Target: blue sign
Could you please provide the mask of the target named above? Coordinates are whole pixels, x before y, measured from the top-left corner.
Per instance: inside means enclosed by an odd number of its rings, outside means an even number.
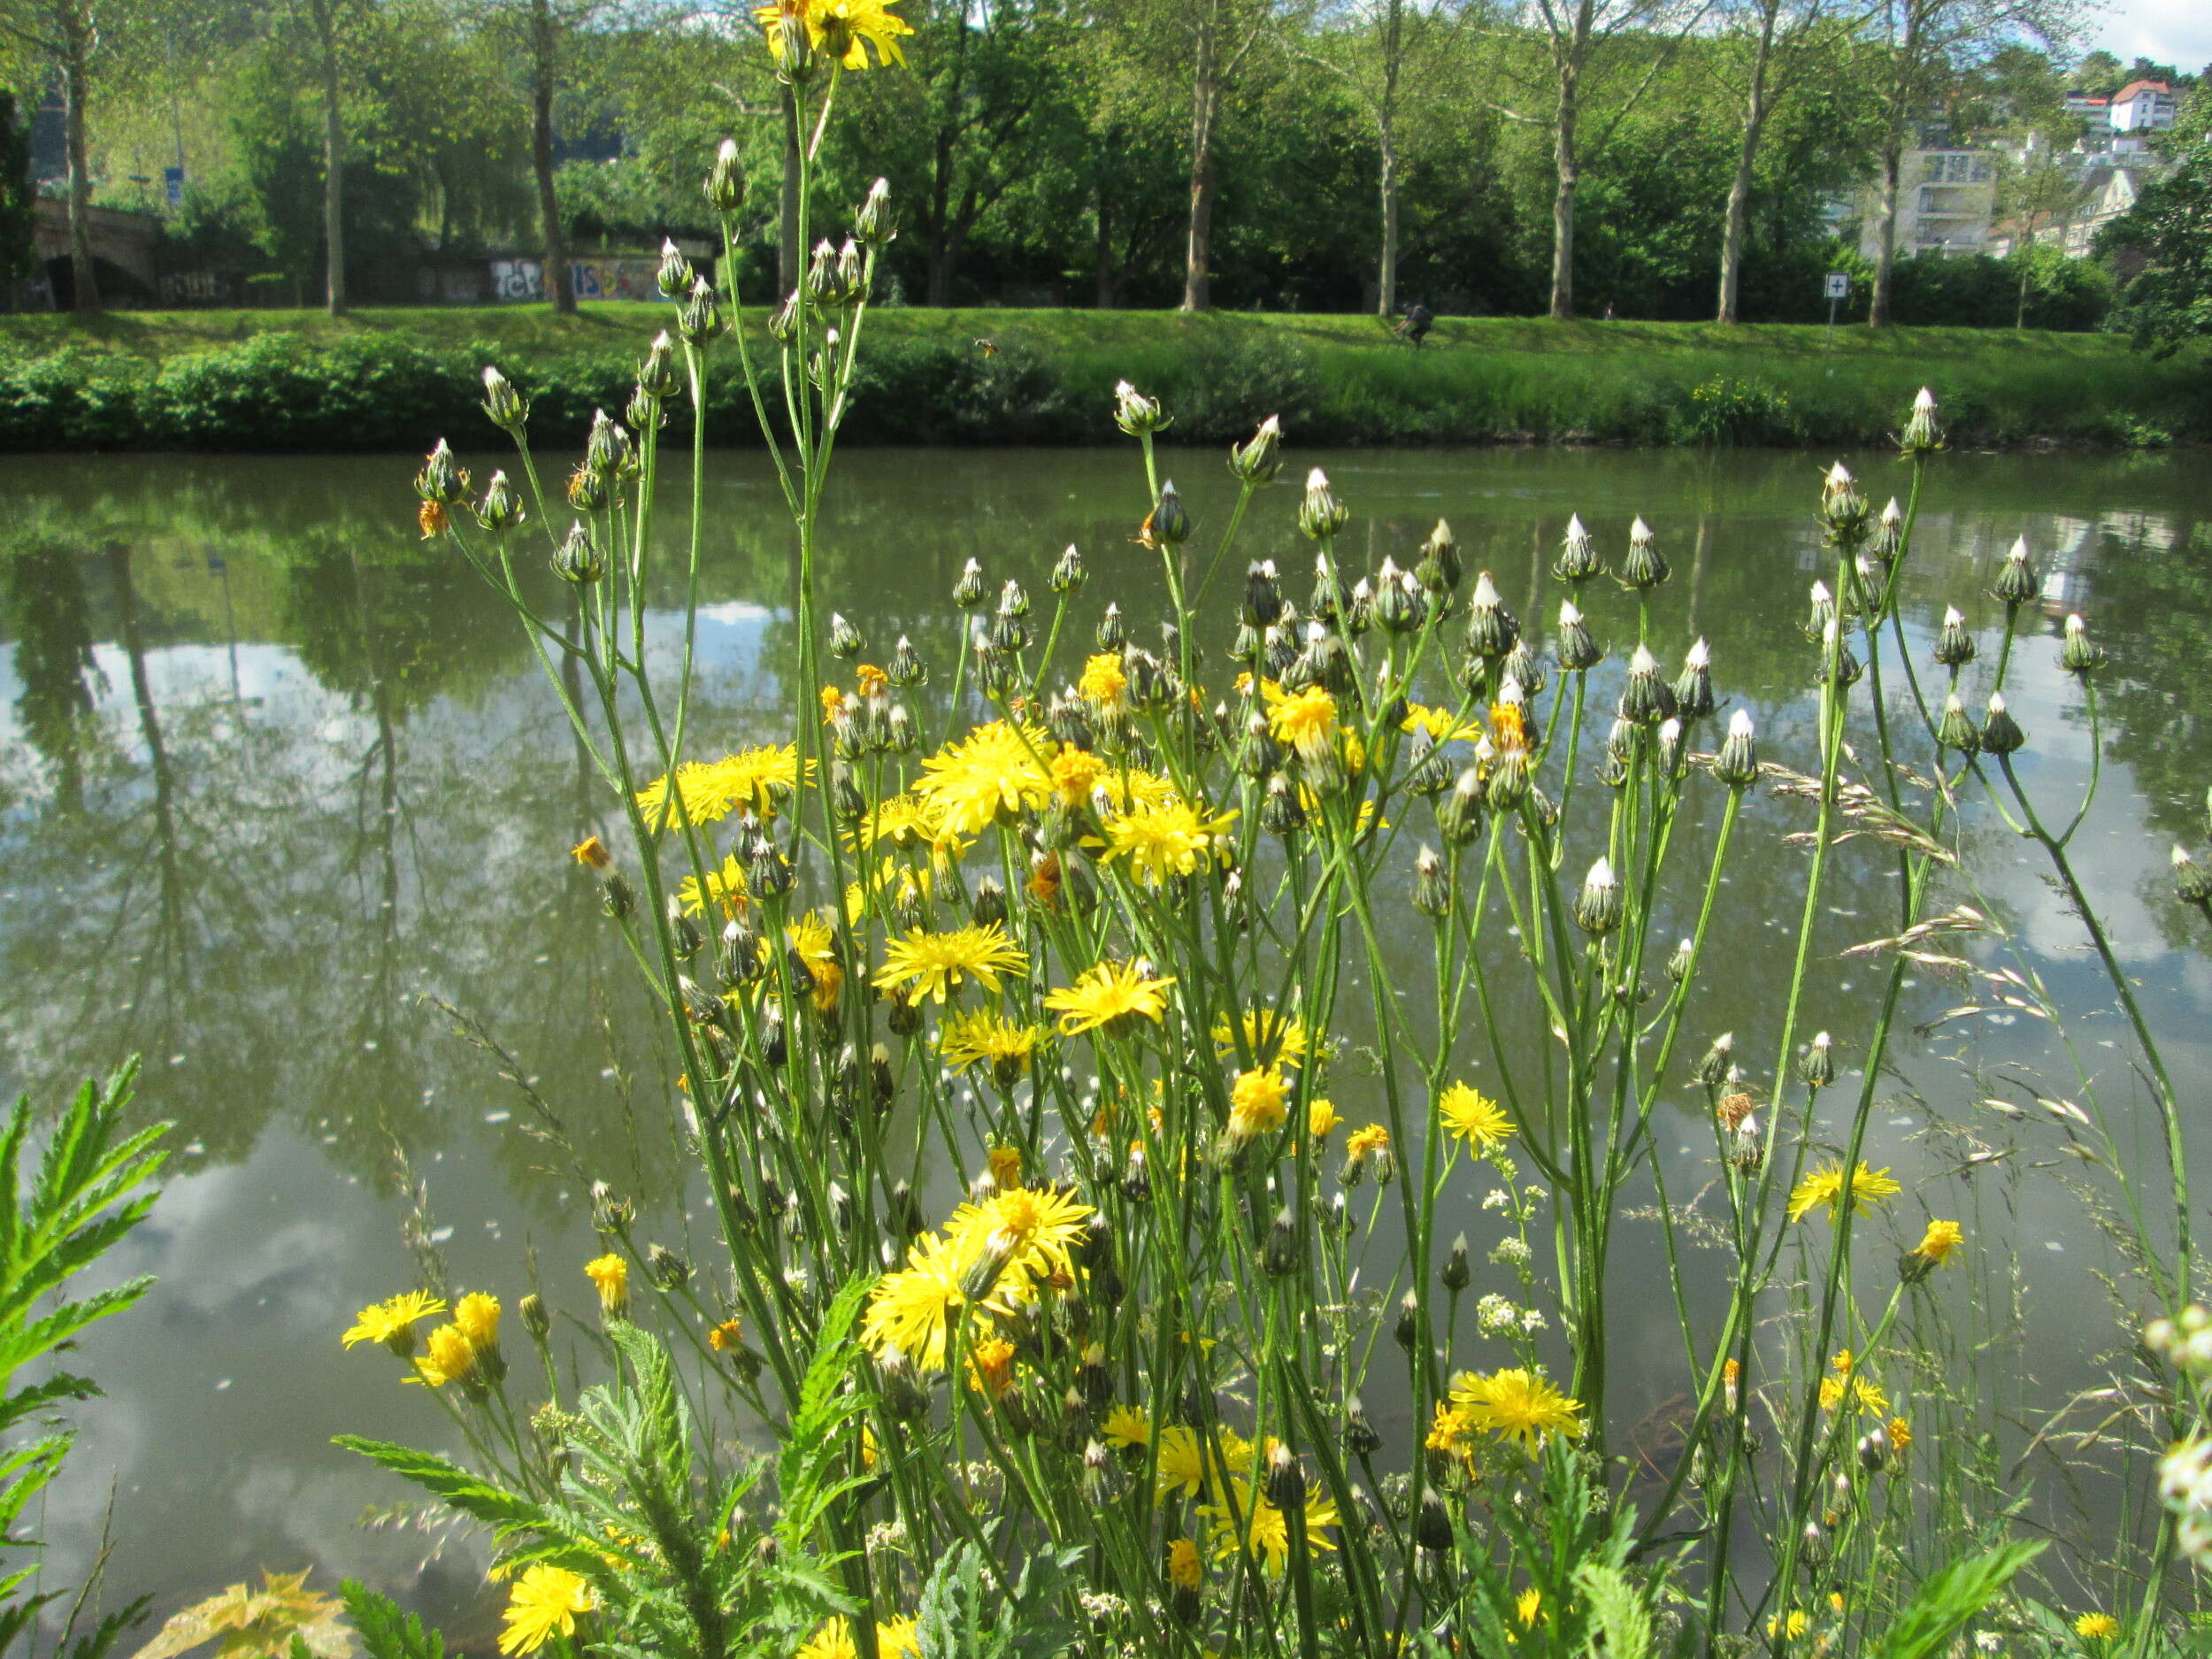
[[[185,173],[182,165],[164,167],[163,176],[167,204],[172,209],[180,208],[183,199]]]

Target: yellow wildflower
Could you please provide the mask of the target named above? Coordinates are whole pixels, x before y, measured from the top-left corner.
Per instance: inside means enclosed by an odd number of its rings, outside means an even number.
[[[1268,710],[1270,732],[1276,740],[1309,757],[1324,752],[1337,732],[1337,709],[1334,698],[1323,687],[1315,686],[1286,696]]]
[[[502,1306],[495,1296],[480,1292],[464,1295],[455,1306],[453,1322],[474,1347],[480,1350],[490,1350],[497,1346]]]
[[[1324,1140],[1343,1121],[1331,1100],[1317,1097],[1310,1102],[1308,1125],[1310,1139],[1317,1141]]]
[[[1927,1225],[1922,1240],[1912,1253],[1937,1266],[1945,1264],[1951,1254],[1964,1243],[1963,1227],[1957,1221],[1931,1220]]]
[[[1228,1121],[1229,1133],[1240,1141],[1281,1128],[1286,1116],[1286,1087],[1279,1071],[1271,1068],[1241,1071],[1232,1083],[1232,1105]]]
[[[710,902],[718,907],[726,918],[735,918],[742,913],[749,901],[744,868],[734,854],[726,854],[719,869],[707,872],[703,894],[697,876],[685,876],[679,887],[677,894],[686,916],[702,916]]]
[[[595,871],[604,871],[611,863],[611,856],[599,837],[591,834],[572,849],[572,856],[577,863]]]
[[[1511,1118],[1494,1102],[1464,1083],[1453,1083],[1437,1099],[1438,1117],[1450,1132],[1463,1140],[1479,1156],[1488,1155],[1505,1144],[1515,1130]]]
[[[1269,1576],[1281,1576],[1287,1562],[1290,1542],[1288,1525],[1281,1511],[1248,1481],[1233,1480],[1224,1502],[1201,1505],[1199,1512],[1211,1525],[1216,1559],[1231,1559],[1248,1550]],[[1325,1530],[1338,1524],[1339,1515],[1329,1498],[1310,1494],[1305,1513],[1306,1540],[1309,1547],[1334,1550]]]
[[[678,821],[679,805],[684,820],[695,826],[720,820],[742,802],[764,817],[772,813],[777,799],[790,793],[798,781],[799,766],[795,744],[780,747],[759,747],[728,755],[718,760],[687,762],[679,766],[673,779],[659,778],[635,797],[651,826],[664,829]]]
[[[415,1345],[413,1325],[422,1319],[446,1312],[446,1302],[422,1291],[411,1291],[360,1310],[356,1323],[342,1334],[342,1342],[347,1349],[365,1340],[385,1345],[403,1358],[411,1354]]]
[[[1060,1028],[1068,1036],[1106,1027],[1112,1035],[1141,1018],[1160,1023],[1166,1007],[1165,989],[1176,982],[1172,977],[1145,979],[1133,965],[1105,961],[1085,972],[1073,986],[1049,993],[1043,1000],[1044,1008],[1060,1014]]]
[[[741,1321],[735,1317],[730,1317],[711,1327],[708,1333],[708,1340],[710,1348],[717,1353],[732,1351],[741,1344],[742,1328]]]
[[[1295,1068],[1302,1063],[1310,1048],[1310,1037],[1304,1024],[1295,1014],[1284,1014],[1264,1007],[1245,1010],[1239,1022],[1244,1047],[1260,1065],[1279,1064]],[[1218,1056],[1224,1062],[1237,1056],[1239,1027],[1233,1027],[1229,1016],[1225,1014],[1216,1020],[1211,1033]]]
[[[917,929],[887,947],[885,964],[872,981],[879,989],[889,990],[911,983],[917,998],[926,994],[940,1004],[970,976],[995,992],[1001,972],[1019,972],[1027,966],[1027,957],[995,923],[987,926],[972,926],[942,933]]]
[[[2121,1632],[2121,1627],[2115,1617],[2101,1611],[2092,1611],[2081,1615],[2074,1622],[2074,1629],[2078,1636],[2085,1640],[2101,1643],[2116,1639]]]
[[[609,1252],[586,1263],[583,1271],[597,1290],[603,1317],[609,1319],[626,1318],[629,1306],[628,1263],[621,1256]]]
[[[1063,803],[1072,809],[1088,803],[1093,790],[1106,768],[1106,763],[1094,753],[1070,745],[1061,745],[1049,767],[1053,786]]]
[[[1226,863],[1231,851],[1228,830],[1237,815],[1233,811],[1210,816],[1179,801],[1144,805],[1113,818],[1105,826],[1103,864],[1125,857],[1133,877],[1146,887],[1159,887],[1171,875],[1187,876],[1194,873],[1202,858]]]
[[[1348,1160],[1360,1160],[1377,1153],[1386,1153],[1390,1149],[1391,1139],[1387,1127],[1379,1123],[1371,1123],[1351,1133],[1346,1142],[1346,1154]]]
[[[1533,1456],[1547,1435],[1556,1433],[1570,1439],[1580,1438],[1587,1425],[1581,1420],[1582,1405],[1540,1376],[1522,1368],[1509,1368],[1486,1376],[1465,1372],[1455,1380],[1449,1394],[1452,1403],[1465,1412],[1475,1427],[1517,1442]]]
[[[1168,1577],[1174,1588],[1194,1594],[1202,1585],[1202,1561],[1195,1541],[1188,1537],[1179,1537],[1171,1542],[1168,1557]]]
[[[535,1652],[557,1633],[567,1638],[575,1634],[578,1617],[595,1609],[599,1601],[588,1583],[578,1573],[542,1563],[534,1563],[525,1568],[511,1587],[509,1605],[503,1614],[504,1627],[498,1645],[502,1655],[518,1655]]]
[[[1118,712],[1125,708],[1128,683],[1122,658],[1118,653],[1101,653],[1088,657],[1078,684],[1078,691],[1084,699],[1106,712]]]
[[[1115,1407],[1101,1425],[1101,1434],[1105,1442],[1118,1448],[1127,1449],[1145,1445],[1150,1438],[1150,1425],[1146,1413],[1141,1407],[1125,1404]]]
[[[1826,1207],[1832,1223],[1842,1199],[1845,1173],[1840,1163],[1826,1164],[1803,1176],[1792,1193],[1787,1208],[1790,1221],[1799,1221],[1816,1208]],[[1887,1167],[1874,1171],[1861,1160],[1851,1178],[1851,1200],[1855,1215],[1867,1215],[1869,1203],[1892,1197],[1902,1190],[1901,1185],[1890,1176]]]
[[[434,1388],[454,1382],[468,1382],[474,1379],[477,1368],[477,1352],[468,1337],[455,1325],[446,1325],[431,1332],[426,1342],[426,1353],[414,1358],[419,1380]]]
[[[941,828],[972,837],[1000,819],[1046,805],[1053,792],[1052,778],[1041,757],[1049,739],[1040,727],[1015,728],[1000,720],[977,727],[967,737],[922,761],[924,775],[915,787]]]
[[[780,59],[786,50],[780,24],[787,17],[805,26],[810,43],[818,50],[827,45],[839,51],[838,62],[845,70],[862,71],[871,66],[866,47],[873,47],[877,65],[905,64],[899,37],[915,33],[911,26],[887,10],[899,0],[779,0],[756,7],[754,16],[765,32],[772,55]]]
[[[938,1046],[941,1057],[954,1071],[964,1074],[979,1064],[987,1064],[1002,1081],[1009,1073],[1016,1074],[1029,1063],[1044,1033],[1036,1026],[1018,1024],[995,1011],[985,1010],[947,1017],[939,1031]]]

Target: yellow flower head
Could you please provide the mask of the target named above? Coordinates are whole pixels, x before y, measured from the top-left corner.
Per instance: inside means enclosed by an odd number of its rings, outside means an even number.
[[[844,968],[836,949],[836,937],[830,921],[823,913],[809,912],[786,925],[785,938],[789,947],[804,964],[813,980],[811,999],[818,1012],[826,1015],[835,1010],[844,987]],[[772,966],[773,956],[770,940],[763,939],[761,945],[762,960]]]
[[[1071,1248],[1081,1240],[1093,1210],[1054,1188],[1014,1187],[1004,1189],[985,1202],[962,1204],[946,1222],[946,1237],[964,1272],[989,1255],[1003,1259],[1002,1275],[1010,1281],[1073,1274]]]
[[[1310,1102],[1308,1125],[1310,1138],[1316,1141],[1324,1141],[1343,1120],[1331,1100],[1317,1097]]]
[[[1203,1568],[1200,1552],[1194,1540],[1187,1537],[1178,1537],[1169,1547],[1167,1570],[1170,1582],[1175,1588],[1194,1594],[1202,1585]]]
[[[456,1325],[448,1324],[431,1332],[426,1339],[425,1354],[414,1359],[419,1380],[434,1388],[453,1382],[467,1382],[475,1379],[478,1354],[467,1335]]]
[[[1280,1577],[1287,1563],[1290,1546],[1289,1526],[1282,1512],[1247,1479],[1232,1481],[1224,1502],[1200,1505],[1199,1511],[1211,1528],[1214,1555],[1218,1560],[1233,1559],[1247,1550],[1270,1577]],[[1310,1548],[1335,1549],[1325,1529],[1336,1525],[1340,1517],[1333,1503],[1325,1496],[1310,1495],[1305,1515],[1306,1541]]]
[[[1542,1594],[1540,1586],[1531,1586],[1520,1592],[1516,1598],[1516,1615],[1523,1628],[1533,1629],[1542,1611]]]
[[[875,1631],[879,1659],[915,1659],[918,1653],[918,1622],[914,1617],[902,1617],[878,1621]]]
[[[842,1616],[833,1616],[820,1624],[796,1651],[795,1659],[858,1659],[858,1646],[848,1621]]]
[[[1787,1206],[1790,1221],[1801,1220],[1815,1209],[1825,1207],[1832,1223],[1842,1201],[1846,1173],[1839,1163],[1824,1165],[1802,1177],[1793,1192]],[[1872,1170],[1862,1160],[1850,1178],[1851,1201],[1855,1215],[1867,1215],[1869,1203],[1892,1197],[1902,1190],[1901,1185],[1890,1176],[1888,1169]]]
[[[951,1314],[966,1302],[961,1288],[966,1263],[938,1234],[926,1233],[910,1248],[907,1267],[886,1275],[874,1288],[863,1322],[862,1340],[880,1357],[895,1350],[925,1370],[942,1370]]]
[[[599,1601],[588,1583],[578,1573],[540,1562],[526,1567],[511,1585],[499,1648],[502,1655],[518,1655],[535,1652],[557,1633],[568,1638],[575,1633],[578,1617],[596,1609]]]
[[[1475,1425],[1466,1411],[1443,1400],[1435,1402],[1432,1427],[1424,1442],[1427,1449],[1469,1463],[1472,1461]]]
[[[1851,1376],[1847,1372],[1824,1378],[1819,1387],[1819,1403],[1824,1412],[1833,1413],[1841,1406],[1847,1393],[1859,1410],[1878,1417],[1888,1411],[1890,1403],[1884,1390],[1866,1378]]]
[[[979,1064],[988,1064],[1002,1082],[1016,1077],[1028,1064],[1044,1034],[1039,1027],[1017,1023],[993,1010],[985,1010],[969,1013],[955,1013],[945,1018],[939,1031],[938,1046],[941,1056],[954,1071],[964,1074]]]
[[[1053,793],[1053,780],[1041,757],[1050,738],[1037,727],[1015,728],[1002,721],[987,723],[922,762],[924,775],[915,787],[941,829],[970,838],[1002,818],[1045,806]]]
[[[710,1348],[717,1353],[733,1351],[742,1343],[742,1327],[740,1319],[730,1317],[711,1327],[708,1333],[708,1340]]]
[[[986,1149],[987,1163],[995,1186],[1003,1189],[1020,1185],[1023,1164],[1023,1158],[1019,1148],[1009,1145],[992,1145]]]
[[[1192,1429],[1178,1425],[1166,1428],[1159,1434],[1156,1470],[1156,1499],[1162,1502],[1179,1491],[1186,1499],[1194,1497],[1211,1478],[1205,1454]]]
[[[497,1347],[501,1310],[501,1305],[497,1298],[488,1294],[478,1292],[461,1296],[454,1310],[453,1322],[474,1347],[480,1350],[491,1350]]]
[[[833,684],[826,684],[820,688],[819,700],[825,724],[834,724],[845,712],[847,699],[842,689]]]
[[[786,48],[780,24],[787,18],[805,27],[811,46],[833,53],[842,69],[863,72],[871,65],[865,47],[873,47],[878,65],[905,64],[898,37],[913,34],[912,27],[887,9],[899,0],[777,0],[756,7],[755,17],[765,32],[772,55],[780,60]]]
[[[1094,752],[1064,744],[1054,757],[1049,768],[1053,785],[1062,802],[1071,809],[1087,803],[1098,781],[1106,770],[1106,763]]]
[[[572,849],[572,856],[577,863],[595,871],[603,871],[612,863],[611,856],[599,837],[592,834]]]
[[[1001,972],[1019,972],[1027,967],[1027,958],[995,922],[987,926],[972,926],[942,933],[917,929],[887,947],[885,964],[872,981],[879,989],[887,990],[911,984],[917,997],[926,994],[940,1004],[970,976],[995,992]]]
[[[1448,1086],[1437,1099],[1437,1114],[1449,1132],[1462,1139],[1479,1157],[1494,1152],[1509,1140],[1515,1128],[1511,1118],[1499,1105],[1468,1085],[1455,1082]]]
[[[626,1318],[629,1305],[628,1263],[618,1254],[608,1253],[587,1263],[583,1270],[597,1291],[604,1317],[611,1319]]]
[[[1537,1454],[1546,1436],[1555,1433],[1570,1439],[1580,1438],[1586,1426],[1581,1417],[1582,1405],[1556,1388],[1547,1379],[1521,1368],[1509,1368],[1485,1376],[1467,1372],[1455,1379],[1449,1393],[1452,1404],[1465,1412],[1475,1427],[1519,1443],[1532,1456]]]
[[[1162,887],[1169,877],[1194,874],[1202,857],[1225,863],[1232,854],[1228,829],[1238,814],[1233,811],[1210,816],[1179,801],[1144,803],[1111,819],[1105,827],[1103,863],[1124,858],[1133,876],[1145,887]]]
[[[1125,1404],[1115,1407],[1109,1414],[1101,1426],[1101,1435],[1107,1444],[1124,1450],[1148,1444],[1150,1437],[1150,1425],[1146,1413],[1141,1407]]]
[[[1453,741],[1476,741],[1487,734],[1480,722],[1460,723],[1451,710],[1410,703],[1401,728],[1405,733],[1425,732],[1434,742],[1440,744]]]
[[[412,1354],[415,1345],[414,1325],[419,1320],[446,1312],[446,1302],[420,1290],[399,1294],[361,1310],[355,1325],[343,1333],[342,1345],[349,1348],[365,1340],[383,1344],[403,1359]]]
[[[1913,1437],[1909,1422],[1901,1417],[1892,1417],[1885,1427],[1893,1455],[1901,1458],[1909,1448]]]
[[[995,1402],[1002,1396],[1012,1384],[1016,1350],[1010,1341],[994,1337],[977,1342],[971,1350],[969,1374],[971,1386],[976,1392]]]
[[[637,803],[655,828],[665,828],[681,819],[695,826],[720,820],[741,803],[764,817],[772,813],[777,801],[797,786],[799,765],[795,744],[780,747],[760,747],[728,755],[718,760],[687,762],[679,767],[672,780],[660,778],[637,795]]]
[[[1388,1128],[1379,1123],[1370,1123],[1351,1133],[1346,1142],[1346,1154],[1348,1160],[1363,1160],[1372,1155],[1387,1153],[1392,1144]]]
[[[1337,731],[1337,710],[1334,698],[1323,687],[1315,686],[1286,696],[1270,709],[1268,715],[1270,732],[1276,741],[1295,749],[1302,756],[1313,757],[1325,750]]]
[[[856,682],[860,695],[864,698],[884,695],[889,689],[889,678],[885,670],[876,664],[863,663],[856,665]]]
[[[1527,749],[1528,743],[1524,709],[1518,703],[1499,703],[1492,704],[1489,710],[1490,735],[1494,747],[1501,753]]]
[[[1049,993],[1044,999],[1045,1009],[1059,1013],[1061,1032],[1069,1035],[1104,1028],[1113,1036],[1141,1019],[1160,1023],[1167,1005],[1164,992],[1176,982],[1172,977],[1145,979],[1133,964],[1102,961],[1083,973],[1073,986]]]
[[[715,905],[727,919],[741,915],[749,901],[744,868],[733,853],[726,854],[719,869],[708,871],[703,891],[696,875],[684,877],[677,893],[686,916],[702,916],[710,902]]]
[[[1286,1120],[1287,1090],[1280,1071],[1271,1067],[1240,1072],[1232,1084],[1228,1126],[1231,1136],[1240,1141],[1279,1130]]]
[[[1786,1625],[1788,1636],[1793,1639],[1803,1636],[1810,1627],[1810,1616],[1802,1609],[1793,1609],[1787,1615],[1786,1621],[1770,1617],[1767,1621],[1767,1632],[1770,1640],[1781,1634]]]
[[[2083,1613],[2074,1622],[2074,1630],[2078,1636],[2086,1640],[2102,1643],[2116,1638],[2121,1632],[2121,1625],[2112,1615],[2100,1611]]]
[[[1103,653],[1089,657],[1078,684],[1078,691],[1084,699],[1104,711],[1118,712],[1125,707],[1128,684],[1122,658],[1118,653]]]
[[[1947,1220],[1930,1220],[1922,1239],[1912,1253],[1937,1266],[1945,1264],[1952,1253],[1964,1243],[1963,1227],[1958,1222]]]
[[[1240,1022],[1244,1048],[1260,1065],[1299,1066],[1306,1056],[1310,1043],[1305,1024],[1294,1014],[1284,1014],[1265,1007],[1245,1010]],[[1211,1033],[1219,1057],[1225,1062],[1237,1057],[1239,1028],[1233,1026],[1228,1014],[1217,1018]]]

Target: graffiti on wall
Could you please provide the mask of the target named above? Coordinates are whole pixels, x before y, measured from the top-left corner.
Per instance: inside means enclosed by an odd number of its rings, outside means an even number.
[[[654,300],[660,297],[656,285],[658,261],[649,257],[580,257],[570,262],[572,288],[578,300]],[[545,298],[542,261],[534,258],[502,258],[490,261],[491,296],[499,302],[537,302]]]

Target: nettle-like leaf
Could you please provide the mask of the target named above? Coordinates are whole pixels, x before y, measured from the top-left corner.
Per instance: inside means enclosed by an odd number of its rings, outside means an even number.
[[[444,1644],[440,1632],[424,1625],[418,1617],[403,1612],[394,1601],[351,1578],[342,1581],[340,1593],[365,1652],[366,1659],[444,1659]]]
[[[173,1615],[132,1659],[171,1659],[212,1641],[217,1659],[287,1659],[303,1646],[311,1659],[351,1659],[357,1647],[354,1630],[345,1623],[346,1602],[305,1589],[308,1571],[292,1574],[265,1573],[264,1587],[257,1591],[242,1582]]]
[[[357,1436],[342,1435],[334,1438],[334,1444],[365,1455],[386,1469],[434,1494],[451,1506],[493,1527],[497,1537],[540,1525],[543,1517],[541,1507],[527,1498],[505,1491],[435,1454]]]
[[[2001,1593],[2012,1578],[2046,1548],[2047,1540],[2016,1541],[1953,1563],[1929,1577],[1870,1653],[1870,1659],[1931,1659],[1945,1651],[1966,1624]]]
[[[776,1479],[787,1531],[795,1540],[810,1534],[824,1510],[836,1497],[864,1481],[842,1477],[840,1460],[848,1425],[864,1413],[874,1399],[867,1390],[849,1386],[860,1352],[851,1338],[866,1295],[876,1281],[864,1274],[847,1282],[826,1309],[795,1410],[779,1448]]]
[[[918,1608],[916,1638],[919,1659],[1058,1659],[1074,1645],[1078,1632],[1056,1610],[1070,1574],[1087,1553],[1079,1548],[1033,1555],[1012,1586],[1003,1586],[987,1572],[983,1554],[964,1541],[941,1560],[922,1591]]]

